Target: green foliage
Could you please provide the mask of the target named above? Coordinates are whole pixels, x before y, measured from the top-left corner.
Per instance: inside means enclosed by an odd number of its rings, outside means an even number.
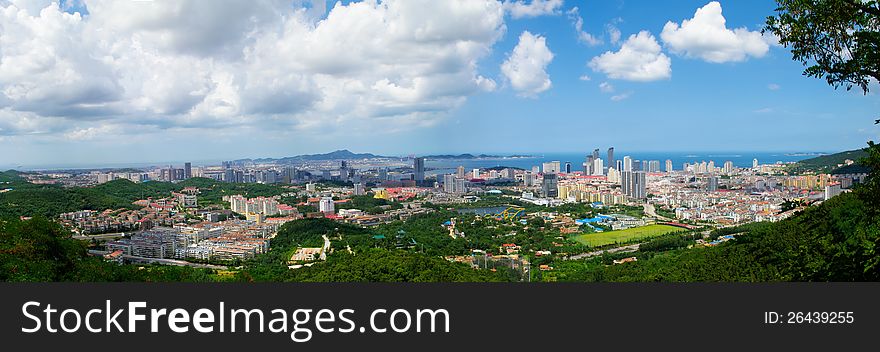
[[[140,199],[168,197],[173,192],[178,192],[186,187],[199,187],[199,201],[200,205],[222,204],[222,196],[241,194],[247,197],[270,196],[281,195],[289,190],[279,185],[226,183],[204,178],[193,178],[179,183],[155,182],[134,183],[123,178],[92,187],[83,187],[63,188],[57,185],[36,185],[28,183],[13,172],[4,172],[0,177],[12,181],[12,191],[0,193],[0,218],[16,218],[20,216],[38,216],[55,217],[62,213],[83,210],[98,210],[126,208],[131,209],[137,208],[132,203]]]
[[[828,173],[836,170],[838,165],[843,164],[848,160],[858,161],[868,155],[862,148],[858,150],[846,151],[833,154],[820,156],[813,158],[802,160],[787,167],[788,172],[797,174],[809,172],[818,173]]]
[[[867,93],[871,79],[880,80],[880,10],[880,3],[876,0],[777,0],[778,6],[776,15],[768,18],[765,29],[778,37],[781,44],[791,48],[793,59],[807,66],[804,74],[811,77],[823,78],[835,88],[843,86],[848,90],[855,86]]]
[[[505,281],[504,277],[500,274],[484,270],[472,269],[464,264],[449,262],[441,258],[412,252],[378,249],[371,249],[353,254],[342,252],[329,256],[327,261],[317,263],[312,266],[289,270],[286,266],[281,270],[273,272],[278,276],[254,276],[256,268],[250,267],[240,274],[240,279],[250,281],[277,281],[288,282],[292,281],[323,282],[462,282]]]
[[[89,256],[84,242],[70,238],[70,234],[58,224],[42,217],[38,217],[25,221],[14,220],[4,221],[0,220],[0,281],[78,281],[87,282],[110,281],[166,281],[170,282],[189,281],[211,281],[214,273],[209,270],[170,266],[146,266],[120,265],[108,262],[99,257]]]

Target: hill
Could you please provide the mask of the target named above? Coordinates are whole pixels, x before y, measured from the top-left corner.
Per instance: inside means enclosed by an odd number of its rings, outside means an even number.
[[[348,150],[344,149],[327,153],[317,154],[309,154],[278,158],[241,159],[232,161],[233,164],[267,163],[276,163],[285,164],[306,161],[333,160],[352,160],[361,159],[388,158],[384,156],[368,153],[354,153]]]
[[[852,160],[857,163],[863,158],[868,156],[867,152],[863,149],[847,151],[828,155],[825,155],[800,161],[789,167],[789,172],[798,174],[810,172],[817,173],[830,173],[844,165],[846,160]],[[860,168],[861,172],[866,172],[868,168]]]

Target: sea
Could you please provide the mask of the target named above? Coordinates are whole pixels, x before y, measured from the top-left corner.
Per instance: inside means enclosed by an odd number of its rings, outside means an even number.
[[[615,150],[614,160],[622,160],[625,156],[629,156],[634,160],[656,160],[660,161],[660,168],[665,171],[665,160],[672,160],[674,170],[681,170],[684,163],[696,163],[714,161],[716,167],[722,167],[727,160],[733,162],[734,166],[746,168],[751,167],[754,159],[758,159],[759,164],[790,163],[826,154],[824,153],[749,152],[643,152],[623,153]],[[565,169],[565,163],[570,162],[572,166],[572,171],[583,171],[582,165],[588,154],[574,153],[551,153],[522,157],[508,157],[469,159],[427,159],[425,163],[429,174],[440,174],[453,172],[458,166],[462,166],[469,171],[476,168],[513,167],[530,170],[535,166],[541,167],[544,162],[560,161],[561,168]],[[599,156],[607,163],[607,151],[602,151]]]

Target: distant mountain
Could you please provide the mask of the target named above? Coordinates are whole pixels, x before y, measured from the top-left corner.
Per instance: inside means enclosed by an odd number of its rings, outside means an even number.
[[[450,155],[452,154],[430,155],[424,156],[424,158],[429,159],[442,159],[455,160],[478,159],[486,159],[509,158],[525,158],[531,156],[523,155],[513,155],[509,156],[493,155],[482,154],[476,155],[465,153],[466,154]]]
[[[312,154],[302,155],[280,158],[269,158],[247,159],[234,160],[233,163],[242,163],[246,162],[261,163],[286,163],[306,161],[331,160],[349,160],[360,159],[384,158],[386,157],[369,153],[354,153],[348,150],[337,150],[332,152],[320,154]]]
[[[857,165],[860,160],[868,155],[862,148],[857,150],[846,151],[838,153],[820,156],[813,158],[802,160],[790,166],[789,171],[796,173],[814,172],[817,173],[828,173],[835,172],[839,169],[843,169],[850,172],[860,170],[864,167]],[[849,166],[845,166],[846,160],[852,160],[856,164]]]

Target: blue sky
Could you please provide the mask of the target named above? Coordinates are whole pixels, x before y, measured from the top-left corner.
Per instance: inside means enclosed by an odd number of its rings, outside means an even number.
[[[325,3],[312,1],[205,2],[158,2],[147,4],[105,1],[69,1],[59,4],[0,0],[0,6],[6,9],[0,34],[8,45],[0,55],[6,63],[41,63],[32,65],[0,65],[0,148],[7,149],[0,166],[89,165],[296,155],[342,149],[396,155],[439,153],[527,153],[582,152],[613,146],[622,151],[838,151],[862,147],[867,140],[880,138],[880,129],[872,123],[880,114],[876,83],[872,92],[834,90],[822,80],[801,76],[803,66],[791,60],[789,51],[757,33],[775,7],[775,1],[636,1],[541,1],[502,4],[494,1],[434,2]],[[617,54],[633,34],[657,65],[648,77],[633,78],[637,68]],[[683,20],[712,25],[720,14],[726,22],[719,32],[663,30],[669,21],[684,28]],[[579,40],[574,21],[580,16],[589,40]],[[696,10],[705,8],[705,21],[694,19]],[[612,26],[622,34],[619,42],[612,42]]]

